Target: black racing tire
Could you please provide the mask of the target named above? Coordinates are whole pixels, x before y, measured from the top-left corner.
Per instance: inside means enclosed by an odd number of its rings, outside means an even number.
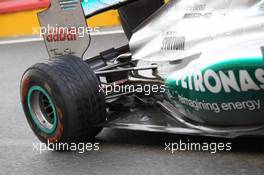
[[[99,90],[100,83],[94,72],[90,69],[89,65],[76,56],[63,56],[59,58],[50,60],[44,63],[37,63],[26,70],[22,78],[20,89],[22,106],[28,122],[36,136],[44,143],[73,143],[86,142],[93,138],[102,130],[101,126],[106,121],[106,106],[104,96]]]

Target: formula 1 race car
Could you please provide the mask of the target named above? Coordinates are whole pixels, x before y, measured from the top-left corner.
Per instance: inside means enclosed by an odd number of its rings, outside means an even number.
[[[48,61],[36,64],[29,68],[24,74],[21,81],[21,99],[24,111],[31,128],[42,142],[82,142],[94,137],[105,127],[122,129],[169,133],[233,138],[241,136],[264,136],[264,0],[227,0],[223,1],[215,0],[171,0],[165,3],[161,0],[146,0],[98,1],[99,7],[94,9],[88,7],[96,1],[62,0],[52,0],[50,8],[38,14],[46,46],[50,57]],[[118,9],[122,26],[129,41],[128,45],[103,51],[97,56],[84,60],[83,56],[91,43],[90,32],[85,32],[88,27],[85,19],[111,9]]]

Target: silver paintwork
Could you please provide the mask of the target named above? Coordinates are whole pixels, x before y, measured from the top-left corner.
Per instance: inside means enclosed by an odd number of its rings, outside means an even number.
[[[64,27],[69,29],[71,28],[80,29],[81,32],[78,32],[76,36],[76,40],[66,41],[47,42],[47,38],[49,34],[47,32],[43,35],[44,39],[47,49],[50,58],[58,57],[58,56],[70,54],[75,55],[82,58],[90,43],[90,37],[89,33],[83,32],[82,27],[85,31],[88,29],[87,26],[83,10],[81,4],[79,0],[64,1],[60,0],[52,0],[51,5],[48,9],[42,12],[38,13],[39,20],[41,27],[47,28],[46,30],[50,27]]]
[[[262,57],[261,48],[264,44],[264,0],[226,0],[222,1],[212,0],[172,0],[153,15],[140,25],[134,32],[129,44],[132,55],[132,60],[137,61],[137,66],[148,66],[154,63],[158,64],[158,75],[165,79],[172,73],[187,66],[189,63],[194,64],[213,63],[220,59],[227,58]],[[223,137],[235,137],[249,135],[263,135],[264,126],[260,125],[256,126],[234,127],[212,127],[190,122],[168,102],[165,100],[156,102],[169,116],[160,113],[162,120],[165,120],[165,124],[149,123],[134,123],[132,118],[127,116],[127,121],[121,118],[110,122],[108,127],[135,130],[176,133]],[[140,75],[149,78],[154,78],[151,71],[139,71]],[[153,121],[159,121],[158,115],[157,118]],[[156,114],[150,112],[150,116]],[[146,113],[143,109],[142,114]],[[170,116],[173,120],[169,120]]]
[[[174,66],[171,70],[168,62],[174,62],[188,58],[193,55],[201,53],[200,61],[213,61],[226,57],[230,58],[249,57],[255,57],[261,55],[260,47],[264,45],[264,0],[226,0],[222,1],[216,0],[172,0],[164,6],[137,28],[129,42],[133,60],[139,60],[139,66],[145,66],[159,61],[159,72],[164,78],[173,71],[176,71]],[[141,74],[148,74],[144,72]]]
[[[157,66],[159,75],[165,79],[168,75],[195,60],[210,62],[210,58],[214,61],[223,57],[237,57],[244,56],[253,57],[262,55],[260,48],[264,42],[264,0],[226,0],[222,1],[216,0],[172,0],[164,6],[137,28],[132,37],[129,43],[133,61],[137,61],[137,66],[148,68],[155,62]],[[162,108],[153,107],[146,112],[146,107],[138,111],[130,111],[123,115],[119,113],[108,118],[105,127],[119,128],[124,129],[174,133],[202,135],[224,137],[235,137],[243,135],[263,135],[263,126],[244,127],[232,128],[215,128],[193,124],[187,121],[170,108],[170,104],[164,101],[158,103]],[[154,78],[152,70],[140,70],[137,71],[146,77]],[[153,117],[153,120],[140,120],[141,115]],[[162,112],[161,108],[171,115],[170,116]],[[77,47],[86,45],[83,43],[78,43]],[[65,42],[72,48],[75,46]],[[53,0],[54,6],[57,4]]]

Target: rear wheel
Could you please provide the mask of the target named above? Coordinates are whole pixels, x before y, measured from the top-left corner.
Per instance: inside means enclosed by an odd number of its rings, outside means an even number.
[[[53,143],[62,142],[85,142],[94,137],[101,131],[101,127],[100,127],[105,120],[106,107],[103,94],[99,92],[99,86],[100,84],[96,76],[87,63],[74,56],[63,56],[63,57],[49,61],[45,63],[38,63],[29,68],[24,74],[21,81],[21,99],[24,111],[29,124],[34,132],[41,141]]]

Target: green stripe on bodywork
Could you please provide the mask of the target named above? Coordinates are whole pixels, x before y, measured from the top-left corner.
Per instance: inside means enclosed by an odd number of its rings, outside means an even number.
[[[240,124],[245,124],[249,123],[252,124],[264,121],[263,114],[264,106],[264,89],[259,87],[264,85],[255,77],[255,71],[258,69],[264,69],[264,61],[263,57],[253,57],[251,58],[242,58],[228,59],[216,61],[208,64],[201,62],[205,60],[197,60],[197,64],[191,64],[184,68],[180,70],[176,71],[170,76],[166,79],[165,83],[166,87],[166,94],[169,101],[179,110],[185,115],[194,120],[200,121],[200,120],[208,122],[212,124],[222,124],[227,123],[233,125]],[[214,93],[210,91],[206,88],[203,79],[203,85],[205,88],[205,92],[197,91],[194,88],[193,72],[195,67],[196,70],[198,68],[204,79],[204,73],[209,70],[214,71],[219,77],[219,71],[222,71],[225,75],[229,71],[233,71],[235,78],[240,89],[240,92],[230,88],[232,92],[226,92],[223,87],[223,82],[221,80],[221,91],[218,93]],[[224,103],[228,103],[245,102],[255,100],[259,100],[261,104],[261,108],[253,111],[251,110],[236,110],[222,111],[218,113],[211,110],[196,110],[192,107],[181,103],[179,99],[183,97],[191,101],[189,102],[214,103],[220,105]],[[239,74],[241,70],[246,70],[251,79],[256,83],[260,90],[254,90],[250,89],[247,91],[241,91],[241,85],[240,78]],[[187,84],[187,88],[182,88],[182,82],[181,78],[182,74]],[[189,89],[188,82],[189,77],[193,78],[191,81],[193,89]],[[215,80],[212,78],[208,79],[211,85],[215,85]],[[176,86],[176,80],[179,83]]]
[[[220,71],[226,72],[230,70],[234,71],[236,79],[238,79],[238,71],[241,70],[247,70],[249,73],[254,79],[254,81],[258,81],[254,78],[254,70],[255,72],[256,68],[264,68],[264,59],[261,57],[254,57],[250,58],[240,58],[230,59],[218,62],[214,64],[212,63],[209,65],[203,66],[200,70],[203,75],[206,70]],[[173,73],[166,79],[165,84],[167,89],[170,90],[176,90],[180,93],[182,93],[188,95],[184,92],[187,90],[191,92],[187,93],[209,93],[207,92],[195,92],[196,91],[192,90],[181,88],[182,83],[180,79],[178,84],[180,85],[176,86],[176,80],[180,77],[176,77],[178,71],[175,72],[177,73]],[[186,74],[185,76],[184,74],[186,80],[190,75],[191,74]],[[188,69],[188,67],[187,67],[183,69]],[[193,87],[194,87],[193,81],[192,83]],[[190,71],[192,71],[191,68]],[[194,91],[194,92],[192,92],[190,91]]]

